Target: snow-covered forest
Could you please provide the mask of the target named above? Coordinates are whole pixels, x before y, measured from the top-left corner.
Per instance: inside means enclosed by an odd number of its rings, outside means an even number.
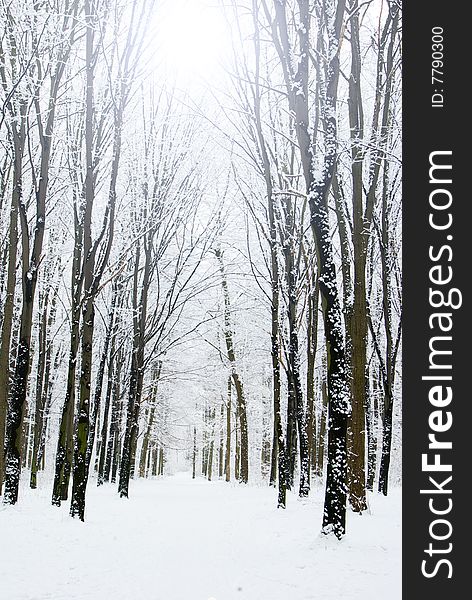
[[[0,572],[5,568],[6,598],[81,598],[232,599],[372,598],[371,579],[384,587],[382,598],[399,598],[401,442],[401,5],[394,0],[0,0],[0,496]],[[122,545],[121,552],[146,555],[159,548],[155,561],[173,561],[172,578],[160,589],[152,558],[110,557],[107,588],[89,562],[104,560],[110,544]],[[261,583],[249,567],[264,555],[269,561]],[[44,559],[58,564],[45,579],[37,559],[44,541]],[[122,572],[139,562],[139,582],[126,584]],[[18,585],[18,566],[43,582]],[[92,586],[68,591],[56,586],[84,579]],[[74,575],[67,574],[68,539],[73,542]],[[179,560],[188,566],[189,583],[179,582]],[[238,560],[248,564],[236,578]]]

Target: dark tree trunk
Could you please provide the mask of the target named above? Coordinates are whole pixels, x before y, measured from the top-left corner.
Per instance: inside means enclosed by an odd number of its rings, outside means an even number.
[[[42,317],[39,335],[39,344],[37,377],[34,428],[32,453],[31,464],[30,487],[34,490],[37,486],[37,472],[40,468],[39,455],[40,444],[44,428],[46,402],[48,395],[49,378],[51,363],[52,341],[48,339],[48,334],[55,318],[58,286],[55,287],[52,298],[50,311],[48,311],[49,301],[48,303],[49,291],[46,292],[42,302],[43,306]]]
[[[148,412],[147,427],[143,437],[143,441],[141,449],[139,467],[139,477],[145,477],[145,470],[146,460],[151,442],[152,432],[154,421],[157,399],[157,388],[162,364],[160,360],[158,367],[154,374],[150,396],[150,404]]]
[[[224,450],[224,439],[223,435],[224,431],[223,423],[224,417],[224,402],[221,405],[219,425],[220,429],[219,449],[218,458],[218,475],[220,479],[223,477],[224,464],[223,460]]]
[[[212,481],[212,473],[213,463],[214,449],[215,427],[215,409],[212,410],[214,411],[210,411],[210,418],[212,422],[211,432],[210,437],[210,443],[209,447],[208,460],[207,475],[208,481]]]
[[[326,382],[324,380],[321,387],[322,404],[321,408],[319,434],[317,442],[316,474],[317,476],[322,477],[324,468],[325,450],[326,430],[328,407],[328,398]]]
[[[41,322],[39,328],[39,335],[38,346],[39,344],[35,402],[35,411],[33,437],[33,446],[31,462],[30,485],[31,489],[36,489],[37,485],[37,474],[38,466],[37,461],[40,433],[42,429],[42,424],[44,405],[43,386],[45,369],[47,337],[47,324],[48,296],[47,292],[43,295],[40,294],[40,302]]]
[[[80,274],[82,257],[83,231],[82,217],[76,211],[74,216],[75,226],[75,235],[71,285],[72,303],[71,311],[72,315],[69,358],[65,399],[61,415],[56,453],[55,470],[52,497],[52,504],[58,506],[68,498],[69,481],[72,468],[73,452],[73,431],[75,396],[76,374],[80,332],[80,298],[82,286]]]
[[[125,431],[123,441],[118,490],[120,497],[129,497],[129,481],[133,470],[138,436],[138,423],[144,378],[145,360],[146,330],[149,284],[151,275],[152,263],[152,237],[155,231],[151,229],[142,241],[137,243],[134,267],[132,300],[133,306],[133,341],[127,409]],[[141,266],[141,242],[144,251],[144,267]],[[141,268],[143,272],[141,282],[140,277]]]
[[[90,425],[90,397],[93,341],[94,319],[95,314],[93,297],[91,293],[86,300],[83,313],[81,360],[81,372],[79,388],[79,398],[78,415],[76,427],[76,436],[74,447],[73,481],[72,486],[70,514],[74,517],[78,516],[80,520],[84,522],[85,512],[85,496],[88,476],[87,453]],[[85,290],[90,289],[86,275],[85,282]],[[94,266],[90,265],[90,275],[92,276]]]
[[[197,449],[197,433],[196,428],[194,425],[193,434],[193,442],[192,463],[192,479],[195,479],[196,475],[196,471]]]
[[[315,399],[315,367],[316,351],[318,328],[318,303],[319,291],[317,283],[312,282],[314,278],[312,274],[309,278],[308,308],[307,315],[307,436],[309,463],[309,472],[316,473],[316,422]],[[314,273],[314,268],[311,272]]]
[[[278,507],[285,508],[286,504],[286,493],[288,469],[281,414],[281,404],[280,345],[279,315],[280,293],[280,280],[277,250],[276,202],[273,192],[273,184],[269,157],[262,128],[261,105],[261,93],[259,80],[260,74],[260,43],[258,15],[258,4],[254,1],[253,10],[254,34],[253,38],[255,54],[254,103],[254,111],[256,130],[262,164],[267,196],[267,208],[269,231],[271,294],[271,351],[273,392],[274,436],[272,450],[271,480],[275,481],[276,471],[278,467]],[[278,464],[277,466],[273,455],[277,455]]]
[[[86,456],[86,478],[88,478],[90,463],[93,452],[98,418],[101,404],[101,400],[104,376],[109,353],[110,344],[113,338],[114,332],[114,328],[115,312],[119,288],[116,280],[113,286],[108,322],[102,354],[96,379],[93,409],[89,427]],[[112,381],[111,383],[111,374],[109,370],[105,401],[104,420],[103,426],[104,432],[101,443],[101,447],[105,448],[107,424]],[[114,351],[114,344],[112,344],[112,354]],[[102,453],[97,450],[97,456]]]
[[[299,34],[300,58],[296,70],[290,59],[292,52],[289,39],[285,3],[274,0],[276,18],[275,43],[284,68],[289,103],[295,119],[295,129],[300,152],[311,216],[311,226],[316,246],[319,269],[319,285],[322,303],[327,355],[327,376],[329,404],[328,451],[328,465],[323,522],[323,532],[333,532],[338,538],[345,534],[346,484],[347,455],[346,450],[347,418],[350,410],[347,389],[345,354],[339,301],[327,203],[336,165],[337,151],[337,128],[336,105],[340,65],[339,48],[344,20],[345,0],[338,0],[334,13],[327,21],[328,37],[327,54],[331,57],[326,69],[327,73],[326,88],[323,99],[322,112],[325,142],[323,172],[321,180],[315,177],[315,158],[318,154],[309,133],[308,88],[310,12],[308,0],[299,0],[300,24]]]
[[[49,182],[50,161],[58,92],[75,34],[77,3],[70,6],[70,12],[64,16],[63,25],[64,36],[60,46],[57,60],[51,69],[50,86],[46,119],[43,123],[43,113],[39,106],[39,99],[35,98],[36,116],[40,138],[41,153],[38,177],[34,176],[35,188],[36,212],[33,233],[30,233],[26,206],[21,197],[21,179],[20,184],[17,208],[19,212],[22,235],[22,306],[20,318],[20,327],[15,370],[8,407],[5,443],[5,472],[6,476],[4,500],[5,504],[15,504],[18,498],[18,492],[21,469],[21,453],[23,414],[25,410],[30,362],[31,340],[34,302],[39,268],[42,256],[46,217],[46,204]],[[20,100],[20,127],[24,126],[24,118],[26,114],[26,105]]]
[[[376,383],[374,377],[372,389],[366,395],[367,400],[366,413],[367,443],[367,447],[368,451],[367,456],[367,466],[366,489],[373,492],[376,469],[377,439],[376,435],[377,431],[376,422],[376,400],[378,392]]]
[[[285,450],[286,452],[286,485],[288,490],[291,490],[294,484],[294,474],[296,466],[298,441],[297,432],[297,427],[296,412],[297,414],[295,392],[293,378],[290,373],[288,375],[288,388],[287,411],[286,444]]]
[[[152,450],[152,476],[157,476],[158,470],[158,451],[157,444],[155,444]]]
[[[46,399],[44,402],[44,414],[42,422],[42,428],[39,441],[37,462],[38,464],[38,470],[44,470],[45,464],[45,448],[48,425],[50,417],[50,409],[52,402],[52,395],[54,383],[56,379],[58,370],[62,359],[62,353],[59,348],[56,352],[51,375],[51,360],[50,353],[52,346],[52,342],[48,348],[48,354],[46,362],[46,369],[44,381],[44,387],[43,392]]]
[[[287,306],[287,313],[289,329],[289,342],[287,355],[288,399],[286,449],[289,467],[287,487],[292,488],[297,454],[297,432],[300,457],[300,475],[299,496],[304,497],[308,496],[310,487],[309,478],[309,462],[307,428],[300,372],[297,311],[297,274],[299,270],[295,255],[295,216],[290,194],[284,198],[283,207],[283,212],[285,219],[285,225],[283,233],[283,251],[285,259],[285,274],[288,299]]]
[[[203,417],[202,445],[202,455],[201,474],[206,477],[207,471],[207,456],[208,452],[207,447],[207,441],[208,433],[207,435],[208,417],[208,410],[206,406],[205,407]]]
[[[114,374],[112,386],[112,409],[110,423],[110,429],[107,446],[104,470],[104,481],[109,482],[113,464],[114,476],[111,480],[113,484],[116,479],[116,458],[119,439],[119,433],[121,417],[121,388],[120,383],[122,359],[122,349],[119,347],[117,354],[114,370]]]
[[[229,291],[224,267],[223,258],[221,250],[217,247],[215,254],[219,262],[222,281],[222,285],[224,297],[225,340],[228,359],[231,367],[231,376],[235,387],[237,402],[237,417],[239,421],[240,443],[240,466],[239,477],[236,478],[242,483],[247,483],[249,477],[248,440],[247,412],[246,407],[246,400],[242,381],[236,367],[236,358],[234,348],[233,333],[231,327],[231,309]]]
[[[388,482],[390,462],[392,438],[393,416],[393,403],[386,392],[384,402],[385,402],[382,439],[382,449],[379,476],[379,484],[378,488],[380,493],[387,496],[388,492]]]
[[[139,343],[133,350],[130,377],[130,382],[127,409],[127,414],[120,467],[120,472],[118,490],[120,497],[129,497],[129,481],[131,476],[133,457],[135,447],[138,434],[138,427],[139,405],[142,391],[143,381],[143,364],[144,362],[143,349]]]
[[[240,476],[240,444],[239,427],[238,425],[239,421],[237,413],[237,408],[236,406],[235,425],[235,447],[234,466],[235,480],[238,481]]]
[[[351,164],[352,186],[354,271],[353,288],[354,297],[352,309],[351,330],[352,351],[351,356],[351,396],[352,410],[348,423],[348,475],[349,501],[354,512],[361,513],[367,509],[365,486],[365,420],[366,388],[365,384],[367,353],[367,335],[368,329],[366,287],[366,264],[368,241],[370,233],[370,222],[364,216],[363,165],[364,152],[361,142],[363,138],[363,110],[361,92],[361,57],[359,35],[359,13],[357,0],[350,0],[350,8],[352,15],[350,19],[351,63],[351,72],[349,82],[349,117],[351,136]]]
[[[277,428],[275,423],[275,419],[273,419],[272,432],[272,438],[270,454],[270,468],[269,485],[273,487],[277,487],[277,474],[278,452],[278,441]]]
[[[9,504],[15,504],[18,499],[18,492],[21,469],[21,459],[23,416],[25,408],[30,360],[30,345],[34,296],[37,272],[35,267],[33,275],[29,269],[24,273],[23,290],[23,304],[21,318],[20,333],[16,363],[7,415],[5,442],[5,482],[4,503]]]
[[[10,351],[13,322],[14,301],[16,280],[16,270],[18,239],[18,214],[22,191],[22,162],[24,147],[25,128],[24,117],[22,117],[19,132],[14,135],[16,142],[13,146],[14,157],[13,162],[13,185],[10,214],[10,219],[8,237],[8,260],[6,290],[6,295],[4,303],[0,349],[0,495],[2,492],[5,467],[5,459],[4,450],[6,421],[10,371]]]
[[[110,356],[108,360],[108,375],[106,392],[102,427],[101,434],[101,441],[98,466],[97,487],[103,484],[105,480],[105,471],[106,459],[108,451],[112,425],[109,421],[110,406],[112,401],[112,395],[114,372],[115,339],[115,338],[113,340]],[[109,430],[110,432],[110,436],[108,436]]]
[[[231,478],[231,419],[232,403],[231,399],[232,381],[230,376],[228,379],[227,393],[226,416],[226,436],[225,459],[225,479],[228,483]]]

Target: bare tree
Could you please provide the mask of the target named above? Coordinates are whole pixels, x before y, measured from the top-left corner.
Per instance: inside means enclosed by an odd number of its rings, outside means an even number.
[[[22,244],[22,304],[17,355],[8,408],[5,443],[6,451],[6,473],[4,503],[13,504],[17,502],[21,462],[21,448],[22,420],[26,399],[30,360],[30,348],[34,302],[39,269],[42,254],[46,215],[46,202],[48,190],[50,162],[56,113],[57,100],[62,80],[76,34],[76,18],[79,2],[66,2],[58,23],[58,41],[49,57],[50,83],[46,111],[41,107],[39,93],[45,78],[38,50],[37,36],[39,32],[33,33],[34,45],[34,58],[37,64],[33,95],[36,112],[37,129],[41,147],[39,174],[33,174],[34,193],[36,202],[34,228],[30,233],[26,204],[20,194],[17,198]]]

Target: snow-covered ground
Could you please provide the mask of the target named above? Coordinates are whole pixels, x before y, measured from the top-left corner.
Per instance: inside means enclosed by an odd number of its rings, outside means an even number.
[[[19,505],[12,507],[0,506],[0,596],[2,600],[346,600],[399,600],[401,596],[401,491],[393,490],[387,499],[374,494],[370,499],[372,513],[361,516],[348,513],[348,535],[340,542],[320,536],[322,489],[317,490],[304,503],[291,494],[286,512],[275,508],[275,491],[267,488],[191,479],[188,474],[181,473],[158,480],[132,481],[129,501],[118,498],[115,486],[97,487],[90,481],[85,524],[69,518],[67,505],[60,509],[49,506],[50,486],[32,492],[23,486]]]

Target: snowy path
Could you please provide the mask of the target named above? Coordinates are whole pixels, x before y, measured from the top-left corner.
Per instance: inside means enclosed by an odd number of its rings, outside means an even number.
[[[59,510],[49,505],[49,487],[32,492],[23,487],[21,502],[17,507],[0,508],[0,600],[346,600],[399,600],[401,596],[401,559],[400,492],[396,489],[388,499],[374,495],[372,515],[348,515],[349,534],[341,543],[319,536],[322,494],[320,489],[304,504],[291,495],[287,511],[274,509],[274,491],[263,487],[245,487],[218,482],[192,481],[186,473],[160,480],[132,482],[130,501],[120,501],[112,485],[98,490],[91,481],[85,524],[70,519],[67,505]]]

